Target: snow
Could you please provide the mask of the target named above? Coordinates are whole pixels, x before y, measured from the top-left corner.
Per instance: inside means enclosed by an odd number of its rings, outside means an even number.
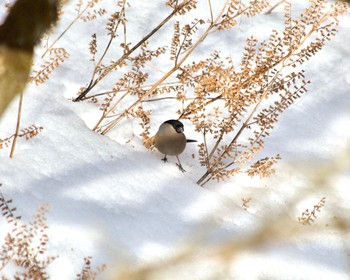
[[[278,153],[284,158],[278,166],[276,175],[268,179],[250,178],[242,174],[220,183],[211,182],[203,189],[195,183],[204,170],[199,165],[196,145],[188,146],[180,158],[187,173],[180,173],[172,157],[165,166],[158,151],[152,152],[143,147],[139,134],[141,130],[135,121],[127,120],[106,136],[101,136],[90,129],[99,117],[94,105],[87,102],[74,103],[70,100],[90,78],[93,64],[89,61],[88,46],[91,33],[96,32],[103,43],[105,17],[88,23],[77,22],[57,45],[67,48],[70,58],[56,70],[44,85],[28,85],[24,97],[24,105],[21,127],[27,127],[33,123],[45,128],[39,135],[28,141],[19,139],[13,160],[8,158],[9,149],[0,150],[0,181],[3,185],[2,192],[7,198],[13,198],[23,221],[28,221],[41,203],[49,203],[48,224],[49,246],[47,255],[59,256],[48,268],[51,279],[73,279],[83,266],[83,257],[93,256],[93,265],[106,263],[109,270],[118,269],[124,262],[134,267],[163,260],[190,244],[196,244],[209,250],[212,246],[253,235],[264,224],[287,219],[295,223],[302,212],[316,204],[323,196],[327,197],[326,208],[321,210],[316,221],[322,230],[310,233],[309,228],[296,224],[306,235],[287,235],[284,241],[273,237],[265,244],[239,252],[227,271],[220,271],[215,261],[184,268],[173,277],[159,279],[206,279],[217,270],[224,279],[349,279],[349,245],[344,236],[328,224],[343,215],[349,224],[350,175],[348,161],[343,165],[333,159],[343,156],[350,143],[350,101],[349,94],[350,74],[349,46],[344,42],[350,42],[349,24],[349,13],[340,20],[339,33],[306,67],[307,78],[312,80],[308,93],[282,115],[280,121],[267,141],[264,153],[274,155]],[[246,38],[253,34],[260,39],[273,28],[278,28],[282,21],[280,7],[271,14],[242,19],[234,32],[224,32],[218,45],[218,37],[208,37],[191,59],[202,58],[217,48],[238,62]],[[157,1],[133,1],[127,14],[130,18],[129,40],[136,42],[155,25],[153,10],[159,11],[159,19],[169,11],[164,4]],[[153,134],[164,120],[177,118],[175,103],[166,102],[156,104],[151,121]],[[14,100],[0,121],[0,138],[4,138],[14,132],[18,100]],[[74,0],[65,6],[65,13],[51,38],[58,36],[75,16]],[[171,28],[161,32],[151,44],[165,46],[171,37]],[[108,77],[96,88],[96,92],[110,88],[117,73]],[[165,59],[155,66],[154,81],[160,74],[160,69],[169,69]],[[186,135],[190,138],[198,138],[189,122],[184,121]],[[309,176],[320,178],[327,173],[334,174],[317,185]],[[102,1],[102,5],[112,12],[115,4],[110,1]],[[242,207],[242,198],[251,198],[247,212]],[[38,60],[44,49],[39,46],[36,50]],[[198,15],[205,9],[200,5]],[[0,238],[6,233],[2,230]]]

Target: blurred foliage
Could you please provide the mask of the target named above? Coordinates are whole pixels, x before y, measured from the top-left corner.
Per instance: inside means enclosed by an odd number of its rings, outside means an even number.
[[[34,1],[30,0],[18,0],[12,8],[3,25],[0,26],[0,44],[13,48],[20,49],[32,52],[35,45],[39,42],[42,35],[46,30],[48,30],[52,23],[56,21],[57,17],[57,8],[58,2],[55,0],[38,0]]]
[[[57,8],[58,4],[57,0],[18,0],[11,9],[5,21],[0,27],[0,117],[6,108],[15,95],[22,92],[26,84],[32,63],[32,58],[34,46],[39,42],[41,37],[57,19]]]

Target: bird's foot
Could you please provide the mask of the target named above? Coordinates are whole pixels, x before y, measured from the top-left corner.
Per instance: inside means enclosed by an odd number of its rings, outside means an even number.
[[[169,162],[168,161],[167,157],[165,155],[163,159],[160,159],[165,163]]]
[[[180,168],[178,169],[182,172],[186,172],[186,171],[182,166],[181,164],[176,163],[176,165]]]

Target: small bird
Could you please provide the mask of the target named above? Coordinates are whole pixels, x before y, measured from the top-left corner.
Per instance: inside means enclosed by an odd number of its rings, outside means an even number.
[[[194,140],[187,139],[183,132],[184,130],[184,126],[180,121],[172,119],[164,122],[160,126],[158,131],[154,137],[153,142],[154,140],[154,145],[160,152],[164,154],[164,158],[162,160],[167,163],[167,156],[176,156],[178,161],[177,165],[182,172],[185,172],[185,170],[182,166],[178,156],[183,152],[186,146],[186,143],[191,142],[198,142]]]

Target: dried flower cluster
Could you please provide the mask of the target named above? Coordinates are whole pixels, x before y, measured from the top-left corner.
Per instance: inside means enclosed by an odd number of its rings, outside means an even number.
[[[84,258],[84,263],[83,267],[81,271],[82,272],[77,275],[77,280],[91,280],[96,279],[99,274],[103,272],[106,268],[106,265],[103,264],[95,269],[93,269],[91,264],[92,262],[92,257],[90,256]]]
[[[249,203],[250,203],[252,199],[249,197],[244,197],[246,198],[242,198],[242,208],[247,211],[249,207]]]
[[[68,59],[69,55],[69,53],[63,48],[51,48],[49,51],[50,56],[48,60],[44,61],[40,66],[41,70],[37,70],[33,69],[33,76],[29,77],[29,81],[34,83],[37,85],[42,84],[49,80],[49,76],[51,73]]]
[[[27,224],[21,224],[21,217],[15,216],[16,208],[11,206],[12,200],[6,200],[0,190],[0,207],[2,216],[4,217],[7,223],[11,228],[6,235],[0,253],[0,270],[2,273],[9,264],[13,265],[17,267],[12,279],[48,279],[49,277],[46,270],[49,264],[55,260],[55,257],[46,255],[47,245],[49,240],[46,232],[48,228],[45,216],[48,209],[47,205],[40,206],[33,218],[33,220]],[[2,279],[10,279],[5,277],[6,274],[2,274],[4,278]]]
[[[250,176],[254,176],[258,175],[261,177],[268,177],[276,172],[275,171],[272,167],[279,159],[281,159],[279,155],[274,156],[276,157],[266,157],[257,161],[248,169],[247,170],[247,174]]]
[[[49,239],[47,234],[48,228],[46,216],[48,209],[48,205],[41,205],[33,217],[33,220],[26,224],[22,223],[21,217],[16,215],[17,208],[12,206],[13,200],[5,198],[0,189],[0,208],[1,215],[9,227],[7,234],[6,234],[0,250],[0,272],[2,279],[39,279],[44,280],[50,278],[46,268],[59,256],[47,256],[47,250]],[[92,280],[97,278],[97,276],[105,270],[106,266],[103,264],[94,269],[91,264],[92,257],[85,257],[81,273],[77,274],[77,279],[82,280]],[[2,185],[0,182],[0,188]]]
[[[315,221],[317,217],[316,215],[318,211],[318,214],[324,206],[326,201],[326,197],[324,197],[315,205],[314,205],[312,210],[310,212],[309,209],[307,209],[302,213],[301,217],[298,217],[298,222],[303,225],[310,225],[315,222]]]
[[[183,15],[191,10],[196,8],[197,1],[195,0],[181,0],[183,1],[177,0],[170,0],[166,2],[166,6],[167,5],[173,8],[174,11],[180,15]]]
[[[202,19],[196,19],[189,24],[184,25],[180,31],[180,23],[177,21],[174,25],[174,32],[172,40],[170,54],[171,52],[171,60],[174,60],[174,64],[177,65],[180,56],[193,46],[193,42],[192,38],[194,34],[198,31],[198,25],[202,25],[206,22]]]
[[[21,137],[25,137],[26,140],[29,140],[34,137],[38,135],[43,129],[43,127],[41,126],[37,126],[34,124],[26,128],[20,130],[20,133],[16,136]],[[3,139],[0,138],[0,149],[6,148],[10,146],[12,140],[15,136],[15,134]]]
[[[97,9],[92,9],[91,11],[87,11],[86,15],[81,16],[80,19],[85,22],[91,21],[97,19],[95,18],[100,17],[106,14],[108,12],[103,8],[99,8]]]
[[[282,113],[307,91],[305,86],[310,82],[305,80],[304,70],[295,70],[317,53],[331,37],[336,34],[338,22],[337,18],[349,8],[344,3],[336,2],[330,8],[322,1],[313,1],[309,8],[304,11],[298,20],[292,19],[290,14],[291,2],[285,1],[285,29],[281,34],[274,30],[267,41],[259,42],[254,38],[248,38],[240,64],[240,69],[235,69],[234,64],[229,57],[222,60],[219,53],[214,52],[208,59],[184,66],[183,71],[179,77],[181,83],[192,87],[195,97],[183,110],[179,111],[180,117],[192,120],[196,130],[203,135],[203,140],[199,147],[200,163],[208,169],[198,182],[202,186],[212,179],[222,180],[239,172],[245,171],[250,175],[268,176],[274,171],[269,169],[280,157],[278,156],[259,160],[249,167],[247,165],[264,146],[264,141],[269,135]]]

